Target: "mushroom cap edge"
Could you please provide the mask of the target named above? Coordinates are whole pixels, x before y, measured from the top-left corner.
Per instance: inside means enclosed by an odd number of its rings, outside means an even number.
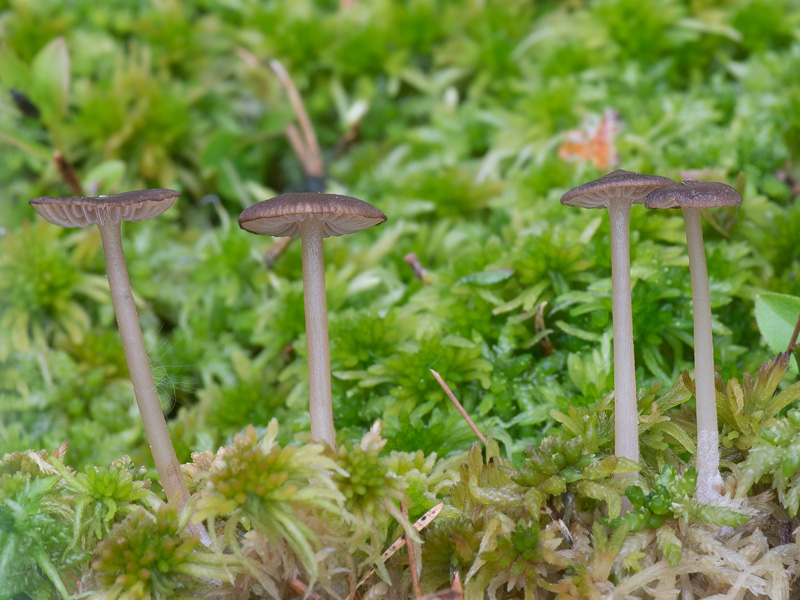
[[[238,221],[241,228],[252,233],[277,237],[288,237],[297,238],[300,234],[300,223],[313,218],[321,223],[324,237],[338,236],[356,232],[383,223],[387,218],[383,212],[365,201],[343,195],[309,192],[284,194],[255,204],[242,211]]]
[[[682,181],[673,185],[658,189],[648,194],[645,205],[649,209],[674,208],[681,207],[704,208],[738,206],[742,205],[742,198],[738,191],[730,185],[720,182],[707,182],[689,179]]]
[[[561,198],[561,204],[589,208],[607,208],[610,201],[619,198],[630,198],[634,204],[643,204],[647,195],[655,189],[675,184],[674,180],[661,176],[644,174],[617,169],[595,180],[583,184],[563,194]]]
[[[119,223],[126,221],[137,222],[158,216],[170,208],[181,194],[178,191],[158,188],[145,190],[135,190],[107,196],[89,197],[37,197],[28,202],[41,216],[54,225],[65,227],[85,227],[92,224]]]

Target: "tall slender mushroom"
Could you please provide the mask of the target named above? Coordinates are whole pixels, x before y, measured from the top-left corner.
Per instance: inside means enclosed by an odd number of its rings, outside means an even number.
[[[384,213],[368,203],[348,196],[317,193],[297,193],[282,195],[253,205],[244,210],[239,217],[239,227],[253,233],[281,237],[302,238],[303,279],[309,376],[309,405],[312,439],[326,442],[332,449],[336,448],[332,406],[329,346],[325,284],[323,241],[325,237],[349,234],[383,223],[386,219]]]
[[[172,190],[152,189],[140,191],[132,191],[109,196],[64,198],[58,197],[40,197],[29,201],[37,212],[49,222],[62,227],[85,227],[96,222],[100,232],[110,290],[135,396],[161,484],[169,500],[181,507],[187,502],[189,495],[187,484],[183,478],[162,410],[145,347],[135,307],[123,250],[121,235],[121,221],[136,222],[158,216],[173,205],[180,193]]]
[[[631,204],[642,204],[649,192],[675,183],[669,178],[620,170],[615,170],[594,181],[582,185],[564,194],[561,199],[561,204],[591,208],[607,208],[610,219],[611,262],[612,272],[612,312],[614,343],[615,411],[615,455],[639,462],[637,394],[632,324],[629,227]]]
[[[703,240],[701,214],[703,208],[738,206],[743,202],[740,194],[732,187],[722,183],[689,180],[656,190],[649,194],[645,203],[646,208],[682,208],[685,221],[693,302],[697,438],[697,448],[696,461],[698,473],[697,499],[702,502],[713,502],[720,498],[720,491],[723,483],[719,470],[719,440],[714,379],[714,363],[709,282]]]

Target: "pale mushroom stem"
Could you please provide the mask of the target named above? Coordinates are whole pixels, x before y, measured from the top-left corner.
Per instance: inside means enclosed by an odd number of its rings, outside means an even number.
[[[169,501],[182,508],[189,499],[189,491],[182,474],[161,407],[146,350],[134,302],[122,246],[120,223],[98,224],[101,236],[109,285],[118,325],[138,407],[161,484]]]
[[[712,320],[709,284],[703,240],[700,208],[683,207],[687,239],[693,302],[695,369],[697,440],[696,464],[698,473],[697,498],[700,502],[712,502],[720,497],[720,491],[723,483],[719,470],[719,442],[714,371],[713,342],[711,324]]]
[[[302,262],[309,378],[309,407],[312,439],[326,442],[331,448],[336,449],[335,433],[333,421],[329,344],[325,282],[323,241],[323,224],[311,215],[300,224],[300,235],[302,242]]]
[[[609,204],[608,209],[611,227],[612,271],[612,308],[614,343],[615,440],[615,455],[639,462],[638,418],[632,321],[629,228],[632,201],[619,198]]]

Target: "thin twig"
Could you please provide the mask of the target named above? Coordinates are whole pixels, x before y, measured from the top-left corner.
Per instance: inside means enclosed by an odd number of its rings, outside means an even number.
[[[418,533],[431,522],[441,511],[443,507],[443,502],[432,508],[416,521],[413,526]],[[396,552],[406,545],[406,536],[404,534],[389,546],[380,557],[381,562],[385,564]],[[358,583],[355,591],[348,595],[347,600],[353,600],[376,571],[371,567],[364,575]]]
[[[273,244],[269,247],[264,256],[265,265],[269,269],[271,269],[276,261],[289,245],[293,238],[289,237],[284,237],[280,238],[277,238]]]
[[[476,435],[485,446],[487,442],[486,438],[480,431],[466,412],[461,404],[439,374],[434,369],[429,369],[432,374],[449,398],[454,404],[462,416]]]
[[[292,79],[279,60],[274,59],[269,62],[269,66],[279,79],[286,92],[300,127],[300,129],[293,123],[289,123],[285,129],[285,134],[292,149],[303,167],[308,191],[325,192],[325,169],[316,135],[302,99]],[[265,263],[269,269],[291,243],[292,238],[285,238],[280,240],[271,246],[264,256]],[[236,53],[250,67],[256,69],[260,68],[260,62],[254,55],[243,48],[239,48]]]
[[[67,161],[63,154],[59,151],[55,151],[53,155],[53,159],[63,181],[68,185],[75,196],[81,197],[85,196],[84,189],[78,177],[72,164]]]
[[[249,67],[253,69],[260,69],[260,64],[258,58],[256,57],[246,49],[240,47],[236,49],[236,53],[243,61]]]
[[[284,67],[277,59],[272,59],[269,64],[284,86],[298,121],[304,139],[305,155],[307,161],[304,165],[308,175],[324,177],[324,168],[318,143],[315,132],[301,97],[293,81]]]
[[[304,171],[307,171],[309,162],[304,142],[296,126],[292,122],[285,127],[285,134],[293,150],[302,164]]]
[[[413,543],[407,543],[407,552],[412,585],[414,596],[417,600],[422,596],[416,562],[415,552],[413,547]],[[403,516],[408,520],[408,510],[404,503],[401,503],[400,505]]]
[[[313,591],[309,590],[308,586],[304,582],[296,578],[287,580],[286,582],[292,589],[298,593],[303,594],[304,598],[311,600],[324,600],[324,598],[318,594]]]
[[[324,178],[325,172],[320,150],[315,132],[301,97],[289,74],[278,60],[273,59],[269,62],[269,66],[277,76],[286,92],[300,127],[300,131],[293,123],[286,126],[285,133],[293,150],[296,154],[302,165],[307,177],[314,178]],[[238,48],[236,51],[239,57],[252,69],[259,69],[261,64],[257,57],[243,48]]]
[[[347,151],[349,147],[357,141],[360,135],[360,130],[361,126],[359,121],[355,121],[339,138],[336,143],[333,150],[333,156],[337,158],[343,155]]]
[[[543,301],[538,307],[535,319],[535,331],[538,335],[546,329],[544,318],[544,310],[547,305],[547,301]],[[544,335],[540,341],[542,351],[545,356],[551,356],[554,352],[554,348],[548,336]]]
[[[417,278],[425,285],[430,285],[430,282],[425,279],[427,271],[421,263],[417,255],[413,252],[405,255],[403,260],[409,265]]]

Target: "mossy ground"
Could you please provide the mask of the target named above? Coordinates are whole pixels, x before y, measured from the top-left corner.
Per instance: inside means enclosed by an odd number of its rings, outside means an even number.
[[[375,505],[400,513],[399,494],[405,489],[411,522],[442,500],[446,507],[420,535],[423,592],[446,588],[458,570],[468,597],[679,597],[688,595],[797,597],[795,536],[798,497],[797,371],[787,356],[767,364],[789,342],[791,311],[800,295],[800,170],[800,8],[794,0],[641,2],[617,0],[530,3],[424,0],[152,3],[0,1],[0,454],[70,446],[64,460],[77,475],[39,454],[13,454],[2,463],[0,571],[9,582],[0,597],[53,598],[67,590],[103,588],[98,547],[117,548],[110,532],[146,522],[165,536],[164,580],[151,573],[139,594],[285,594],[286,580],[318,578],[318,593],[336,598],[401,534],[398,522]],[[735,527],[687,501],[649,527],[622,536],[601,523],[624,497],[625,487],[608,473],[590,472],[572,453],[604,463],[613,446],[609,225],[603,213],[560,206],[560,194],[617,166],[634,171],[726,181],[743,193],[743,207],[704,214],[713,313],[723,467],[731,510],[751,518]],[[244,207],[283,191],[307,189],[309,182],[283,131],[295,117],[268,59],[280,59],[300,89],[322,149],[328,190],[367,199],[389,216],[382,227],[325,244],[336,426],[345,455],[327,474],[300,473],[329,492],[328,506],[285,506],[265,529],[252,522],[253,499],[218,514],[218,545],[176,556],[176,548],[192,546],[174,526],[188,517],[158,512],[159,491],[139,469],[154,475],[116,332],[96,230],[59,230],[34,217],[28,198],[74,193],[52,155],[61,152],[88,194],[167,186],[184,194],[159,220],[126,226],[123,233],[142,325],[176,447],[201,498],[211,497],[212,483],[237,435],[263,440],[273,419],[280,423],[273,443],[295,456],[323,452],[308,442],[307,392],[299,244],[264,262],[271,242],[241,232],[234,221]],[[634,207],[631,221],[634,324],[645,497],[671,467],[679,477],[692,465],[695,432],[689,371],[693,368],[691,296],[682,219]],[[404,550],[371,580],[373,596],[410,597]],[[440,372],[480,427],[498,444],[481,457],[473,435],[428,371]],[[563,453],[565,462],[545,478],[529,471],[542,448]],[[396,479],[398,484],[341,485],[349,471]],[[222,553],[225,573],[198,579],[196,570]],[[383,429],[363,450],[354,449],[379,419]],[[421,280],[405,259],[412,252],[426,272]],[[124,582],[115,580],[105,597],[124,597]],[[569,548],[558,519],[575,539]]]

